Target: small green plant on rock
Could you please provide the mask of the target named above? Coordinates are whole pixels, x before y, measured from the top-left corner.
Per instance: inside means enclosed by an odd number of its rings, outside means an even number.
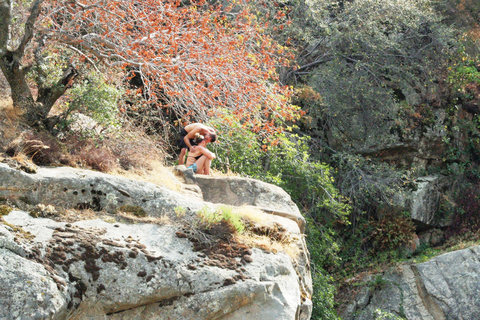
[[[375,320],[404,320],[405,318],[395,315],[387,311],[379,309],[376,309],[374,312]]]
[[[174,208],[174,211],[177,217],[180,218],[184,217],[187,211],[188,210],[184,207],[182,206],[178,206]]]
[[[370,286],[376,290],[380,290],[386,287],[388,281],[384,279],[381,275],[377,275],[370,284]]]
[[[230,227],[231,231],[241,234],[245,229],[245,225],[239,213],[235,212],[232,207],[226,206],[219,206],[216,210],[212,210],[207,207],[203,207],[197,214],[201,221],[205,226],[208,229],[214,225],[222,223],[226,223]]]
[[[14,209],[7,205],[0,205],[0,216],[7,215]]]
[[[147,214],[144,209],[139,206],[133,205],[123,205],[117,208],[117,212],[131,213],[132,214],[137,217],[146,217],[147,215]]]

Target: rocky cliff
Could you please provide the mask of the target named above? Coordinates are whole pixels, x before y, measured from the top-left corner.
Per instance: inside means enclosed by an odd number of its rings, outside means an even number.
[[[198,177],[178,167],[180,188],[173,190],[154,184],[91,171],[68,168],[40,168],[34,173],[27,173],[0,162],[0,284],[0,319],[7,319],[287,319],[310,319],[312,289],[308,255],[303,236],[305,222],[296,206],[282,189],[256,180],[234,177]],[[199,222],[198,213],[206,210],[220,215],[226,204],[244,216],[247,232],[234,237],[229,234],[229,229],[221,224],[207,228]]]
[[[357,292],[351,300],[349,305],[343,309],[343,316],[345,320],[375,319],[379,316],[385,316],[379,319],[440,320],[480,319],[480,297],[479,293],[480,275],[480,246],[470,248],[452,252],[436,257],[424,263],[405,265],[389,270],[382,274],[371,277],[364,282],[363,286],[357,286]]]

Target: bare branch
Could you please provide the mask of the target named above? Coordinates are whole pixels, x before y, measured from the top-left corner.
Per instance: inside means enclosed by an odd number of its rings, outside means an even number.
[[[90,41],[95,42],[101,44],[110,49],[116,49],[117,46],[114,43],[104,39],[99,35],[94,33],[90,33],[85,35],[81,38],[85,41]]]
[[[17,56],[18,54],[21,58],[24,54],[25,48],[28,43],[29,43],[33,36],[34,26],[37,19],[40,13],[40,7],[42,3],[45,0],[35,0],[30,10],[30,14],[25,25],[24,35],[20,44],[16,50]]]
[[[135,66],[141,66],[145,64],[136,60],[128,59],[118,54],[107,54],[103,53],[87,43],[87,41],[79,40],[69,35],[62,33],[59,37],[59,41],[67,45],[74,46],[80,46],[84,49],[92,54],[96,57],[103,63],[108,66],[120,66],[126,63]],[[108,62],[113,59],[117,59],[121,61]],[[110,43],[114,49],[115,49],[114,43]]]
[[[11,0],[0,0],[0,21],[2,21],[2,23],[0,23],[0,56],[4,54],[6,51],[6,47],[8,42],[9,36],[9,28],[11,21],[11,7],[12,5]]]
[[[74,47],[70,45],[66,45],[68,46],[66,47],[74,51],[84,57],[94,68],[99,74],[100,72],[95,63],[87,56],[81,51]]]
[[[91,5],[86,5],[81,3],[77,1],[75,1],[76,4],[84,10],[88,10],[93,8],[100,7],[100,5],[103,1],[104,0],[100,0],[95,3]]]

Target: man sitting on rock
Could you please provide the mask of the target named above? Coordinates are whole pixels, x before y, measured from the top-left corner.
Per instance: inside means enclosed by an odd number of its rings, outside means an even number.
[[[185,155],[188,148],[191,153],[195,152],[195,146],[194,140],[197,133],[200,135],[205,136],[208,134],[211,135],[211,140],[213,143],[216,139],[216,134],[214,129],[210,127],[204,125],[200,123],[193,123],[184,127],[180,133],[180,137],[178,141],[178,145],[180,149],[179,161],[179,165],[185,164]]]

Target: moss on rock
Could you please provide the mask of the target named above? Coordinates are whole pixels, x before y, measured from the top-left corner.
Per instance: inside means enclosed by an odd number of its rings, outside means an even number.
[[[146,217],[147,215],[147,214],[144,209],[139,206],[133,205],[123,205],[117,208],[117,212],[121,212],[130,213],[137,217]]]
[[[0,205],[0,216],[7,215],[14,209],[7,205]]]

